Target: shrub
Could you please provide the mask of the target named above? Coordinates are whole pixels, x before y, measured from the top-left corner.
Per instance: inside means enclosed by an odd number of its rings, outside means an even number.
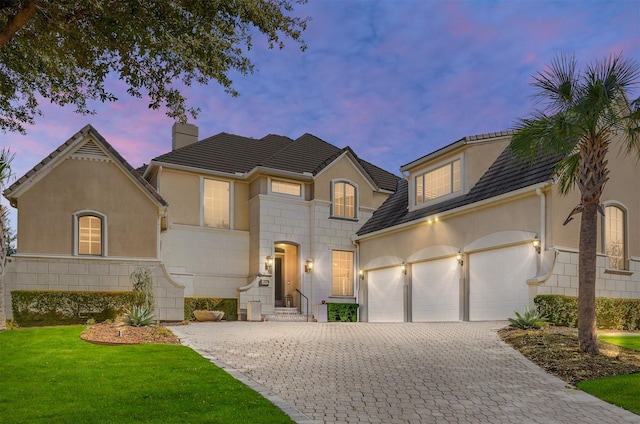
[[[548,323],[545,316],[541,312],[534,308],[530,310],[526,307],[522,316],[518,311],[514,311],[516,318],[508,318],[510,323],[510,327],[521,329],[539,329],[549,324]]]
[[[130,278],[132,282],[134,291],[137,291],[143,293],[145,298],[144,303],[145,308],[151,311],[155,311],[155,303],[153,291],[153,281],[152,274],[149,268],[143,267],[138,267],[131,273]]]
[[[327,318],[329,322],[357,322],[357,311],[360,304],[348,303],[327,303]]]
[[[144,326],[148,326],[154,323],[156,319],[154,314],[145,307],[138,306],[134,306],[131,311],[127,311],[127,312],[123,317],[122,321],[125,325],[139,327]]]
[[[185,321],[194,321],[193,311],[196,310],[210,310],[208,311],[216,310],[224,312],[223,320],[233,321],[237,319],[237,299],[231,298],[212,298],[197,297],[193,298],[184,298],[184,316]]]
[[[108,319],[114,319],[125,311],[144,302],[143,293],[133,291],[113,292],[85,291],[43,291],[13,290],[11,294],[13,318],[18,325],[22,327],[79,324],[84,324],[91,318],[98,322],[102,322]]]
[[[640,299],[607,298],[601,297],[596,297],[596,310],[597,324],[598,328],[614,329],[619,330],[635,330],[640,329]],[[555,295],[540,295],[535,297],[534,301],[540,311],[546,315],[550,323],[560,326],[576,327],[578,322],[578,297]]]

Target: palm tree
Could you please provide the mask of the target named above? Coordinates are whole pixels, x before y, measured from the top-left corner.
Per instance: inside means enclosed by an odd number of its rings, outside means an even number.
[[[580,202],[568,216],[565,225],[575,213],[581,213],[579,248],[578,326],[580,347],[582,351],[593,354],[599,353],[596,330],[595,297],[598,212],[604,214],[599,200],[609,177],[607,155],[612,142],[620,143],[621,152],[634,154],[640,159],[640,101],[629,102],[629,90],[638,83],[640,68],[637,62],[623,59],[620,53],[590,65],[582,72],[577,72],[575,58],[562,55],[555,57],[548,68],[534,77],[532,84],[537,90],[536,96],[543,108],[534,112],[531,117],[517,120],[510,148],[516,155],[533,160],[540,155],[552,154],[561,157],[555,169],[561,194],[566,196],[576,185],[580,193]]]
[[[5,205],[0,205],[0,331],[6,329],[6,316],[4,308],[4,275],[7,251],[6,247],[8,216],[8,210]],[[2,149],[0,152],[0,192],[11,176],[11,171],[10,164],[13,159],[14,155],[10,153],[7,149]]]

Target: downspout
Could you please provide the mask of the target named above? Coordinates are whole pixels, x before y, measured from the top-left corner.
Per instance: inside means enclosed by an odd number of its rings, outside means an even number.
[[[361,277],[359,272],[361,268],[360,263],[360,244],[358,240],[352,240],[352,242],[356,247],[356,258],[355,277],[356,281],[355,290],[355,304],[359,304],[360,283]]]
[[[541,252],[544,252],[546,249],[546,197],[544,193],[540,188],[536,188],[536,193],[540,198],[540,244]]]

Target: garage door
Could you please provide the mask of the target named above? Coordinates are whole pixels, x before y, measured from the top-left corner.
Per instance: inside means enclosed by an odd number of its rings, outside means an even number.
[[[412,318],[413,322],[428,321],[460,321],[460,315],[460,267],[456,259],[449,258],[421,263],[412,265]]]
[[[368,322],[404,322],[404,293],[403,284],[404,276],[398,267],[373,271],[368,272]]]
[[[529,302],[529,292],[526,280],[534,276],[536,272],[536,253],[529,243],[528,244],[476,253],[469,255],[469,271],[470,275],[469,288],[469,320],[503,320],[513,316],[515,310],[521,311]]]

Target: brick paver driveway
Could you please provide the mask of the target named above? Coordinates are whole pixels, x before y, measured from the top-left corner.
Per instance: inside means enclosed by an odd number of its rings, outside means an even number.
[[[505,323],[414,323],[392,324],[342,323],[223,322],[194,324],[171,328],[185,343],[266,395],[299,422],[430,423],[640,423],[640,417],[592,397],[545,373],[501,341],[495,332]]]

